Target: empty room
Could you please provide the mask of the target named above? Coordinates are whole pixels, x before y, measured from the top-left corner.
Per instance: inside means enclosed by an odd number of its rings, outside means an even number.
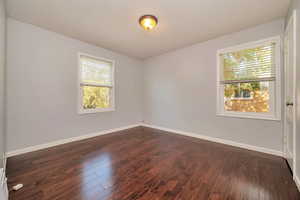
[[[300,200],[300,0],[133,0],[129,1],[111,0],[0,0],[0,200]]]

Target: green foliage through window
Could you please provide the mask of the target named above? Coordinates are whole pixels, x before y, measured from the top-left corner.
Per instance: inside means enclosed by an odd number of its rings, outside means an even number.
[[[253,82],[251,83],[247,83],[225,84],[224,87],[224,100],[225,110],[229,111],[246,112],[269,112],[269,91],[270,87],[269,86],[269,82]]]
[[[85,86],[82,86],[83,98],[83,108],[86,109],[105,108],[109,108],[110,106],[110,88],[106,87]]]

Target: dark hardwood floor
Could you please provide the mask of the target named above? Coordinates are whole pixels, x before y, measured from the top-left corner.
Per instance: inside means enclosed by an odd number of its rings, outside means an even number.
[[[300,195],[293,180],[285,160],[279,157],[251,151],[174,134],[164,134],[157,130],[139,127],[124,131],[59,146],[14,157],[8,159],[8,179],[10,188],[15,184],[24,183],[24,188],[16,192],[10,191],[11,200],[124,200],[166,200],[170,199],[179,200],[299,200]]]

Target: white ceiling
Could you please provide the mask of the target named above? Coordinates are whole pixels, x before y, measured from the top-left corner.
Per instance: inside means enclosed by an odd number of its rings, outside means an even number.
[[[141,59],[151,57],[160,54],[195,43],[205,41],[226,34],[237,31],[273,20],[285,16],[287,12],[290,0],[7,0],[7,11],[9,16],[15,19],[32,24],[93,44]],[[158,17],[159,23],[158,27],[154,30],[150,32],[144,31],[138,24],[138,18],[145,14],[153,14]]]

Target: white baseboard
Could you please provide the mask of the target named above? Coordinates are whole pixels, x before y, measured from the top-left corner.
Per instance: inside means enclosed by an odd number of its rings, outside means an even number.
[[[294,180],[299,191],[300,193],[300,181],[299,177],[295,174],[294,176]]]
[[[288,149],[287,148],[286,154],[286,158],[291,158],[292,160],[293,156],[292,152]]]
[[[100,132],[88,134],[80,136],[65,139],[59,140],[52,142],[39,145],[32,146],[21,149],[13,150],[15,151],[10,151],[6,153],[6,157],[10,157],[26,153],[43,149],[59,145],[90,138],[115,132],[132,128],[140,126],[143,126],[161,130],[169,132],[178,134],[197,138],[209,141],[225,144],[242,148],[256,151],[283,157],[283,152],[265,148],[236,142],[208,136],[189,132],[162,127],[158,126],[142,123],[140,124],[136,124],[119,128],[106,130]]]
[[[270,154],[282,157],[284,157],[284,156],[283,152],[266,148],[262,147],[255,146],[242,143],[240,143],[228,140],[212,137],[200,134],[193,133],[179,130],[176,130],[168,128],[152,125],[147,124],[143,123],[142,126],[162,130],[164,131],[182,135],[188,136],[205,140],[215,142],[224,144],[228,145],[242,148],[259,152]]]
[[[0,199],[3,200],[8,200],[8,195],[7,180],[6,176],[4,172],[4,169],[2,168],[0,168]]]
[[[12,151],[6,152],[6,157],[10,157],[22,154],[39,150],[51,147],[76,141],[78,141],[94,137],[111,133],[115,132],[132,128],[137,127],[142,125],[140,124],[133,124],[135,125],[131,125],[118,128],[101,131],[96,133],[92,133],[75,137],[59,140],[51,142],[33,146],[28,147],[21,149],[14,150]]]
[[[7,157],[5,153],[3,153],[3,162],[4,174],[6,174],[6,167],[7,161]]]

